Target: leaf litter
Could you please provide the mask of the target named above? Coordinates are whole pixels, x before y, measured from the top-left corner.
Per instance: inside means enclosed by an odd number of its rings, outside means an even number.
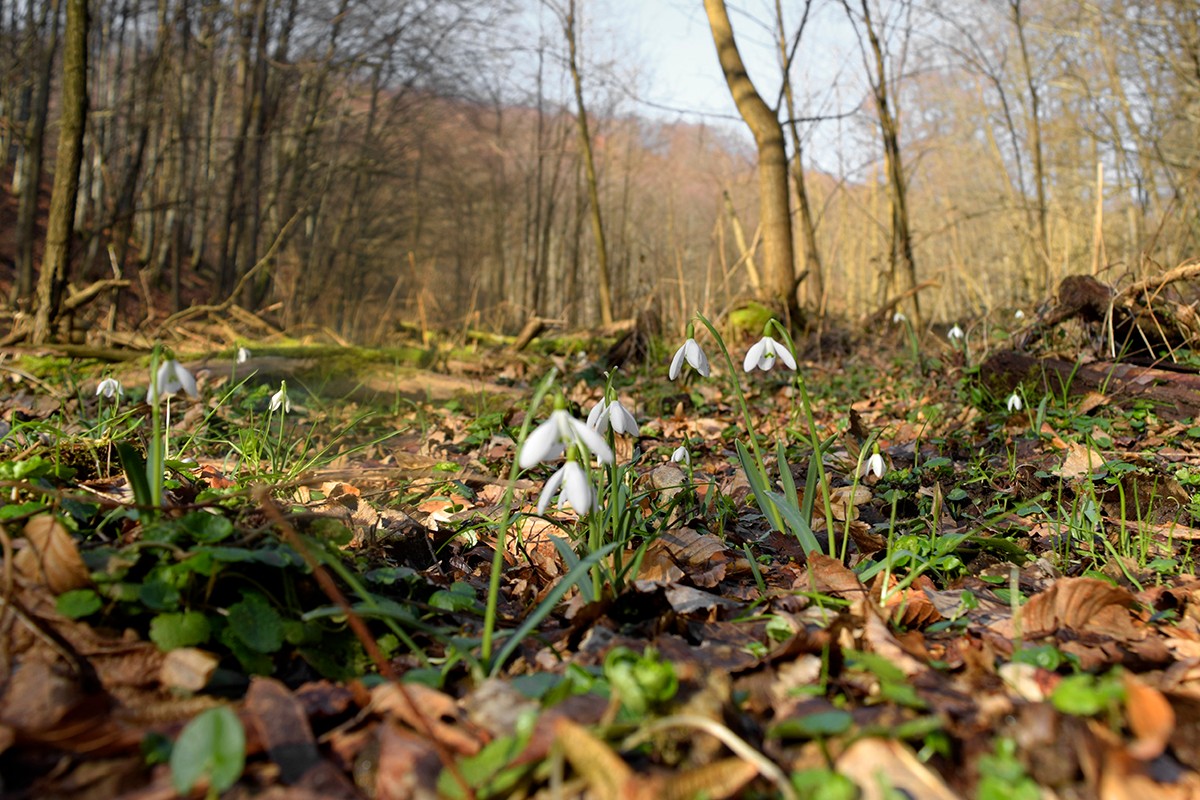
[[[1200,789],[1200,591],[1191,548],[1200,524],[1197,421],[1158,419],[1152,407],[1093,394],[1049,399],[1049,413],[1005,413],[1006,392],[986,393],[964,364],[909,364],[865,351],[838,363],[804,362],[821,438],[834,437],[825,457],[829,514],[813,513],[812,530],[828,554],[805,555],[793,537],[769,529],[733,449],[739,422],[720,383],[698,381],[639,399],[640,434],[617,458],[638,457],[636,514],[657,520],[652,537],[628,541],[606,559],[625,568],[619,590],[596,593],[571,580],[580,558],[571,511],[531,516],[544,473],[536,469],[513,482],[513,534],[505,541],[498,613],[502,633],[545,612],[494,671],[475,660],[521,410],[476,399],[379,411],[348,437],[362,446],[255,492],[217,445],[271,394],[258,389],[257,403],[189,409],[186,426],[226,430],[194,445],[195,466],[180,465],[164,518],[138,516],[97,439],[64,472],[60,443],[81,439],[87,400],[39,403],[34,390],[5,401],[3,547],[0,774],[8,797],[175,797],[169,746],[206,710],[229,708],[245,733],[245,767],[226,796],[386,798],[548,796],[636,797],[841,796],[1020,796],[1031,787],[1054,796],[1191,797]],[[785,377],[758,380],[750,400],[768,440],[784,440],[798,493],[809,491],[807,436]],[[359,407],[329,404],[298,410],[318,438],[359,418]],[[569,400],[586,408],[600,397],[601,383],[582,374],[570,385]],[[884,478],[860,475],[865,446],[874,446],[888,465]],[[516,387],[532,382],[539,367],[524,361],[499,367]],[[659,367],[623,379],[664,384]],[[691,455],[686,469],[669,458],[682,441]]]

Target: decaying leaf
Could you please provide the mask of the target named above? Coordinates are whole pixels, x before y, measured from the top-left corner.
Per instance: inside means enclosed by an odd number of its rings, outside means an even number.
[[[406,684],[402,687],[391,683],[376,686],[371,692],[371,704],[377,712],[391,715],[421,734],[427,729],[444,745],[456,753],[472,755],[479,751],[481,743],[461,718],[460,710],[455,700],[442,692],[418,683]]]
[[[957,795],[928,767],[919,761],[906,744],[891,739],[865,738],[855,742],[836,760],[836,771],[854,781],[861,788],[863,800],[882,800],[894,796],[893,791],[905,792],[907,796],[924,800],[957,800]]]
[[[1148,761],[1157,757],[1163,753],[1175,730],[1175,713],[1170,702],[1159,690],[1148,685],[1131,673],[1126,672],[1122,675],[1125,691],[1125,711],[1130,729],[1136,738],[1128,747],[1128,752],[1135,758]]]
[[[74,539],[61,522],[51,514],[43,514],[29,520],[24,529],[24,536],[28,546],[20,550],[14,558],[14,565],[18,573],[29,580],[42,583],[56,594],[91,585],[90,577]]]
[[[1067,453],[1063,463],[1056,473],[1066,479],[1074,479],[1095,474],[1102,466],[1106,460],[1104,456],[1094,449],[1078,442],[1069,444]]]

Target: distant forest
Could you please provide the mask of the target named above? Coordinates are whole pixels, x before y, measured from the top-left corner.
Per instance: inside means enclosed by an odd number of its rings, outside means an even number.
[[[802,313],[855,319],[918,299],[925,320],[947,320],[1030,306],[1070,273],[1093,273],[1114,284],[1196,256],[1200,217],[1200,4],[1192,0],[786,0],[692,0],[720,43],[722,18],[733,23],[721,59],[775,42],[775,71],[748,70],[771,119],[713,120],[646,112],[640,68],[611,44],[599,0],[0,0],[0,304],[17,340],[63,337],[71,324],[108,329],[144,325],[196,304],[234,305],[290,330],[326,329],[355,342],[385,341],[399,323],[515,331],[534,316],[570,327],[602,325],[653,308],[673,325],[698,309],[715,316],[747,297],[782,303]],[[859,42],[838,86],[813,86],[797,66],[835,23]],[[763,160],[774,151],[763,130],[781,141],[787,252],[773,245]]]

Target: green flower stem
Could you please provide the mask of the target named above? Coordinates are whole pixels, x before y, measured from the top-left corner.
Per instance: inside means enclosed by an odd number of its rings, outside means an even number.
[[[497,617],[497,611],[507,534],[512,521],[512,503],[516,480],[520,470],[519,459],[514,456],[503,500],[503,513],[496,534],[496,542],[489,584],[481,646],[481,657],[485,670],[490,668]],[[531,429],[534,413],[540,406],[556,376],[557,370],[552,367],[536,390],[516,443],[516,451],[518,455]]]
[[[828,555],[835,558],[837,551],[834,534],[835,529],[832,509],[823,461],[824,452],[819,438],[811,401],[802,372],[797,368],[795,379],[801,395],[801,403],[804,412],[818,478],[818,487],[824,507],[828,537]],[[788,330],[776,320],[772,319],[769,324],[773,324],[788,348],[794,355],[796,351],[793,341]]]
[[[697,317],[709,331],[724,357],[729,373],[730,381],[733,387],[747,430],[748,436],[755,461],[766,483],[766,474],[765,461],[757,440],[753,422],[744,393],[737,375],[737,368],[722,338],[710,321],[702,314],[697,313]],[[785,530],[782,516],[773,504],[767,503],[771,508],[761,509],[772,517],[772,523],[774,528],[781,531]]]

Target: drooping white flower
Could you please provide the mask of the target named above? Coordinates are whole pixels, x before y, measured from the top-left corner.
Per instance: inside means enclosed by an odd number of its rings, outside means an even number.
[[[635,419],[617,398],[610,403],[602,398],[590,411],[586,421],[587,426],[601,433],[605,432],[610,424],[614,432],[621,434],[636,435],[639,430]]]
[[[669,379],[674,380],[679,377],[685,360],[701,375],[707,378],[710,374],[710,367],[707,357],[693,338],[689,337],[673,356],[669,371]]]
[[[964,332],[956,323],[947,333],[948,338],[952,341],[957,340],[962,340],[964,337]]]
[[[1021,320],[1025,318],[1025,312],[1021,309],[1017,309],[1014,313],[1014,318],[1017,320]]]
[[[1010,412],[1021,411],[1023,407],[1023,401],[1015,390],[1007,399],[1007,410]]]
[[[579,444],[594,454],[601,463],[612,463],[613,455],[605,440],[596,430],[571,416],[565,409],[555,409],[551,416],[530,433],[520,450],[518,462],[520,468],[527,469],[540,462],[553,460],[562,455],[570,444]]]
[[[893,324],[899,324],[903,322],[907,319],[905,314],[901,311],[897,311],[892,315],[892,320]]]
[[[120,397],[123,393],[123,389],[119,381],[111,377],[107,377],[100,382],[97,387],[95,392],[96,396],[102,396],[109,399],[116,397]]]
[[[154,402],[163,397],[169,397],[181,391],[194,398],[198,397],[197,385],[194,377],[191,372],[174,359],[167,359],[159,368],[151,389],[151,398]]]
[[[792,370],[796,370],[796,361],[785,345],[778,342],[769,336],[764,336],[749,349],[745,357],[743,366],[745,372],[750,372],[757,367],[765,372],[772,369],[777,360],[780,361]]]
[[[671,461],[677,463],[686,464],[690,464],[690,455],[686,447],[681,445],[674,450],[671,456]]]
[[[243,346],[238,348],[236,356],[236,363],[241,364],[247,362],[251,356],[250,350]]]
[[[280,389],[271,397],[269,406],[270,412],[278,411],[282,408],[283,413],[290,413],[291,408],[290,399],[286,387],[286,381],[282,381]]]
[[[862,474],[865,478],[874,475],[879,478],[883,477],[886,471],[886,466],[880,453],[876,452],[871,455],[863,465]]]
[[[586,472],[577,461],[571,460],[566,463],[549,478],[539,496],[537,508],[539,514],[543,514],[553,498],[558,495],[558,508],[562,508],[568,502],[578,515],[582,516],[590,511],[593,503],[594,493]]]

